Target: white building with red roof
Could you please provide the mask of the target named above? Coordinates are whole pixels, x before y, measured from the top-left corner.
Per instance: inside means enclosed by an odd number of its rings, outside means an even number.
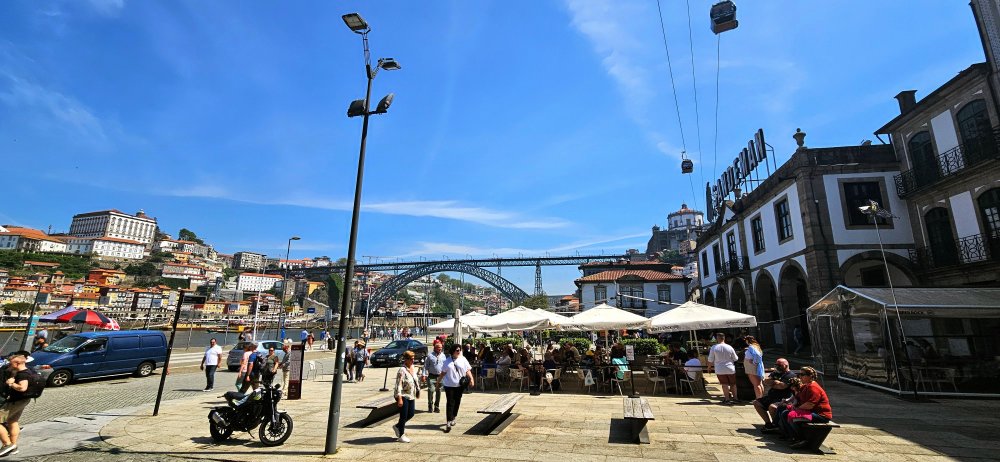
[[[645,269],[612,269],[581,277],[574,281],[579,290],[581,310],[586,310],[603,303],[629,310],[647,317],[653,316],[685,302],[689,278],[661,271]]]

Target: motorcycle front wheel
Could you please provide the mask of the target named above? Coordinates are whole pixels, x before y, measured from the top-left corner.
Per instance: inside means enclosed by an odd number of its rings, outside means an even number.
[[[293,427],[293,423],[291,417],[286,413],[280,413],[277,423],[273,423],[269,420],[265,421],[260,427],[259,432],[259,437],[262,444],[266,446],[275,446],[283,444],[291,435]]]

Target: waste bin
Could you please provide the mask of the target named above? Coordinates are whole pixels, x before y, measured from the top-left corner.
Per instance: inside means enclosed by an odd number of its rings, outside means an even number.
[[[741,401],[752,401],[757,398],[754,392],[752,383],[750,381],[745,369],[743,362],[740,361],[735,363],[736,373],[737,398]]]

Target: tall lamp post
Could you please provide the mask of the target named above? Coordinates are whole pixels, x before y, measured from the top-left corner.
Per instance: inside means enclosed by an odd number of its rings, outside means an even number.
[[[869,200],[869,205],[858,208],[863,213],[870,216],[874,224],[886,273],[887,282],[889,286],[890,292],[892,298],[900,334],[900,340],[902,347],[902,352],[906,360],[911,379],[915,378],[912,362],[907,349],[906,337],[902,322],[901,317],[892,282],[890,268],[888,264],[878,222],[878,218],[889,220],[896,218],[891,212],[881,207],[875,200]],[[913,396],[914,400],[919,399],[916,383],[913,381]]]
[[[283,275],[281,299],[281,310],[279,313],[280,320],[279,321],[279,339],[284,342],[285,338],[285,324],[287,312],[285,305],[285,295],[287,292],[287,284],[288,272],[290,264],[289,262],[291,241],[296,241],[302,239],[298,236],[293,236],[288,239],[288,242],[286,252],[285,266]]]
[[[340,415],[347,324],[347,320],[351,302],[352,285],[354,274],[356,246],[363,178],[366,140],[369,116],[373,114],[385,114],[392,101],[393,93],[388,94],[380,101],[374,111],[370,111],[370,102],[372,83],[379,69],[390,70],[400,70],[400,66],[393,58],[380,58],[373,70],[368,43],[368,34],[371,29],[365,20],[358,13],[350,13],[342,16],[346,25],[354,32],[361,35],[363,42],[367,83],[366,97],[362,100],[356,100],[351,103],[347,113],[348,117],[363,116],[363,122],[351,225],[343,291],[341,295],[341,309],[337,334],[337,348],[334,374],[324,453],[328,455],[336,453],[338,430]]]

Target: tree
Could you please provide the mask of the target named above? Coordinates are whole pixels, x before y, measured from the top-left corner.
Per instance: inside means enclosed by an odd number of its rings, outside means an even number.
[[[194,232],[189,230],[183,227],[178,234],[178,239],[181,240],[191,241],[204,246],[204,241],[197,237],[197,236]]]
[[[327,304],[334,313],[340,313],[340,305],[341,299],[344,289],[344,281],[342,276],[337,273],[331,273],[327,280],[328,296]]]
[[[144,262],[140,264],[132,264],[125,268],[124,272],[128,275],[139,277],[152,277],[158,275],[158,271],[155,265],[150,262]]]
[[[535,295],[537,296],[532,296],[522,301],[521,304],[523,306],[530,309],[537,309],[539,308],[544,309],[548,309],[548,300],[547,296],[543,295]]]
[[[14,303],[10,303],[3,305],[2,310],[6,313],[14,313],[19,316],[27,312],[31,309],[32,305],[31,303],[21,302]]]
[[[229,268],[224,268],[222,272],[223,272],[223,277],[228,280],[233,278],[239,275],[239,271],[237,269]]]

